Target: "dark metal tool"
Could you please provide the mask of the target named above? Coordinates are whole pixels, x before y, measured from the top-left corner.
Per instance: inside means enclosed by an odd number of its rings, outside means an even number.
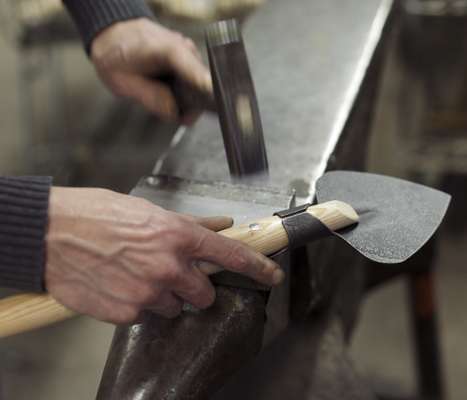
[[[209,26],[206,31],[206,41],[213,84],[220,124],[223,135],[225,148],[231,176],[238,179],[253,178],[257,176],[264,177],[268,171],[268,164],[259,109],[247,56],[240,28],[235,20],[217,22]]]
[[[180,116],[186,115],[192,112],[205,111],[217,112],[217,108],[215,100],[213,96],[196,88],[192,85],[173,75],[164,75],[153,77],[169,87],[175,97],[178,107]]]
[[[182,116],[194,111],[202,111],[206,110],[218,113],[219,121],[223,136],[226,154],[231,176],[236,180],[255,180],[267,178],[268,174],[268,163],[258,103],[244,43],[238,23],[234,20],[214,22],[206,30],[206,44],[213,83],[214,97],[193,87],[188,83],[172,75],[164,75],[155,77],[160,81],[166,84],[172,91],[179,107],[179,111]]]

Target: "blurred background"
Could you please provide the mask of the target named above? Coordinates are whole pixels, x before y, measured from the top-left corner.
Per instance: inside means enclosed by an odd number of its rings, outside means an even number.
[[[64,12],[59,0],[0,0],[0,170],[2,175],[19,174],[47,174],[55,176],[55,184],[82,186],[101,186],[127,193],[141,176],[149,173],[170,142],[176,127],[161,123],[137,106],[125,100],[112,97],[98,80],[82,49],[70,20]],[[462,400],[467,398],[467,320],[464,307],[467,303],[467,234],[466,230],[467,170],[467,1],[431,0],[408,0],[398,2],[400,9],[390,33],[368,160],[371,171],[409,178],[444,189],[453,195],[453,203],[440,235],[436,280],[442,355],[448,399]],[[0,341],[1,393],[4,399],[90,399],[94,397],[113,331],[111,326],[82,317],[52,327]],[[390,284],[367,297],[352,344],[352,357],[359,371],[373,387],[403,396],[413,392],[415,383],[405,280]],[[187,9],[182,1],[158,1],[152,4],[164,22],[202,41],[197,21],[239,13],[244,16],[262,1],[245,1],[240,11],[226,1],[193,1]]]

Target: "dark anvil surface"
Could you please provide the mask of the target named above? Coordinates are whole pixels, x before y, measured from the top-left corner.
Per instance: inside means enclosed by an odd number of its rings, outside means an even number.
[[[365,74],[380,38],[392,4],[392,0],[295,0],[291,2],[282,0],[268,0],[244,25],[244,38],[256,87],[263,124],[269,160],[271,180],[270,185],[283,189],[295,188],[300,198],[313,195],[314,182],[324,171],[348,119]],[[173,147],[159,172],[190,179],[228,181],[229,176],[220,129],[215,116],[205,114],[194,127],[186,130],[181,139]]]

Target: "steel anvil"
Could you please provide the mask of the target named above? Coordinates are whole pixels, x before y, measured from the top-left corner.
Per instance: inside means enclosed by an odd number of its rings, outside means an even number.
[[[217,214],[234,213],[238,219],[248,220],[248,211],[262,210],[264,215],[293,206],[296,198],[311,200],[314,196],[314,182],[327,169],[340,168],[362,170],[365,166],[366,146],[377,85],[386,22],[392,6],[391,1],[353,1],[352,13],[360,18],[363,14],[366,23],[356,25],[335,1],[323,4],[304,0],[293,5],[277,0],[270,0],[245,27],[260,105],[268,150],[267,157],[253,157],[253,170],[264,171],[269,164],[269,179],[238,182],[238,176],[252,163],[238,163],[242,155],[263,149],[262,136],[252,135],[245,138],[256,141],[254,146],[242,141],[242,136],[221,138],[218,117],[205,114],[192,129],[179,131],[167,155],[154,172],[157,176],[142,180],[133,192],[174,210]],[[269,292],[242,284],[236,287],[232,280],[216,280],[218,296],[214,308],[201,312],[190,309],[179,319],[168,321],[147,313],[142,324],[117,328],[99,389],[97,399],[213,399],[215,392],[224,387],[216,398],[254,398],[283,399],[285,389],[291,398],[304,398],[332,387],[333,398],[371,399],[372,395],[360,381],[348,362],[345,350],[364,290],[364,268],[362,259],[334,239],[278,255],[284,270],[293,270],[284,286]],[[259,120],[247,91],[247,99],[241,97],[224,109],[218,108],[224,135],[232,127],[243,132],[258,132]],[[222,70],[213,68],[221,62],[211,55],[211,65],[217,96],[224,96],[238,88],[232,80],[222,80]],[[304,358],[299,374],[292,366],[302,354]],[[252,364],[253,357],[274,338],[274,345],[265,347],[260,357]],[[226,27],[227,40],[235,41],[236,35]],[[286,29],[271,28],[271,24],[284,24],[288,21]],[[281,379],[269,379],[280,369]],[[174,182],[164,176],[184,178]],[[203,202],[191,201],[200,197],[209,198]],[[349,46],[342,40],[344,36],[353,43]],[[325,375],[319,384],[310,384]]]

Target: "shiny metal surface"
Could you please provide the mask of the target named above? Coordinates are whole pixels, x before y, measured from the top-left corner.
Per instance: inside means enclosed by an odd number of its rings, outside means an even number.
[[[185,312],[177,319],[165,319],[148,312],[142,316],[141,323],[130,326],[120,326],[116,330],[102,378],[96,400],[156,400],[181,400],[208,399],[236,371],[260,351],[265,317],[264,312],[265,297],[259,292],[249,290],[218,287],[217,292],[218,299],[213,307],[203,311]]]
[[[162,176],[151,176],[141,179],[138,185],[130,192],[134,196],[144,198],[164,208],[175,210],[181,213],[200,216],[231,215],[234,219],[234,223],[239,224],[254,221],[260,218],[270,216],[276,212],[294,206],[294,196],[290,193],[246,186],[223,183],[190,181],[172,177]],[[265,312],[267,317],[267,321],[264,331],[264,344],[268,343],[276,336],[285,329],[289,321],[289,282],[288,277],[282,286],[273,289],[267,297]],[[264,287],[245,277],[225,271],[210,277],[216,284],[243,288],[264,290]],[[289,252],[282,252],[273,258],[289,273]]]
[[[368,132],[378,73],[378,58],[374,53],[391,6],[392,0],[297,0],[293,2],[269,0],[245,26],[244,36],[262,115],[265,138],[270,164],[270,184],[282,193],[293,187],[302,198],[312,195],[315,181],[332,162],[335,169],[363,169]],[[117,332],[104,373],[98,400],[123,398],[143,400],[157,398],[178,400],[210,398],[214,391],[226,383],[233,372],[240,369],[260,347],[259,338],[275,336],[267,333],[271,326],[276,333],[284,318],[272,322],[271,317],[293,314],[295,318],[307,318],[312,310],[324,309],[323,315],[338,319],[337,325],[342,331],[334,335],[339,344],[348,338],[352,330],[361,296],[364,274],[360,259],[348,253],[349,249],[332,240],[291,255],[290,268],[294,275],[287,285],[281,285],[285,293],[272,290],[267,306],[255,292],[220,286],[215,308],[196,318],[185,317],[166,324],[153,319],[147,320],[133,332],[130,328],[120,328]],[[353,391],[355,378],[350,367],[345,375],[341,372],[349,364],[342,352],[331,356],[329,361],[321,362],[315,357],[321,345],[321,335],[316,339],[296,346],[299,359],[306,363],[303,376],[297,376],[293,358],[289,357],[288,349],[293,348],[286,339],[279,347],[285,359],[265,358],[258,367],[247,371],[250,377],[266,376],[250,388],[242,379],[232,382],[239,394],[236,398],[272,399],[271,393],[292,398],[323,398],[342,399],[342,393],[353,394],[349,398],[363,400],[371,398],[365,390]],[[175,136],[171,148],[155,167],[155,173],[182,177],[191,180],[228,182],[230,178],[220,128],[216,119],[205,116],[192,129],[180,130]],[[244,200],[251,200],[252,208],[259,200],[260,190],[251,196],[245,195]],[[264,307],[276,310],[264,326]],[[181,206],[173,199],[168,199],[167,207],[178,212]],[[236,306],[237,293],[242,304],[251,303],[239,313]],[[279,374],[267,375],[276,365],[282,368]],[[310,357],[303,358],[302,344],[310,350]],[[326,349],[339,349],[330,342],[323,342]],[[227,195],[229,200],[238,200],[234,190]],[[209,191],[207,184],[205,196],[215,194],[216,186]],[[319,329],[315,316],[311,328]],[[257,383],[262,387],[266,393],[258,393]],[[230,386],[225,393],[235,393]],[[267,356],[269,347],[261,353]]]
[[[280,0],[270,0],[245,24],[243,33],[260,107],[270,168],[270,184],[276,187],[296,189],[301,197],[313,196],[314,181],[323,173],[344,128],[392,6],[392,0],[331,0],[321,1],[299,0],[292,2]],[[190,179],[207,180],[230,180],[218,121],[215,117],[204,115],[192,129],[188,129],[166,159],[161,172]]]
[[[267,217],[280,210],[289,208],[293,201],[293,194],[265,188],[259,188],[215,182],[203,182],[191,180],[187,180],[166,176],[151,176],[142,179],[136,187],[131,191],[131,195],[147,199],[164,208],[174,210],[181,213],[199,216],[212,216],[228,214],[233,217],[235,224],[240,224],[255,220],[262,217]]]
[[[206,32],[206,36],[209,43],[213,46],[218,46],[231,43],[233,42],[237,42],[242,40],[238,25],[235,20],[231,19],[231,20],[220,21],[212,24],[207,27]]]
[[[209,25],[206,31],[206,41],[215,99],[216,99],[218,116],[223,138],[225,151],[231,177],[236,181],[261,181],[268,177],[268,163],[260,114],[253,80],[251,74],[249,63],[239,24],[234,20],[219,22]]]

